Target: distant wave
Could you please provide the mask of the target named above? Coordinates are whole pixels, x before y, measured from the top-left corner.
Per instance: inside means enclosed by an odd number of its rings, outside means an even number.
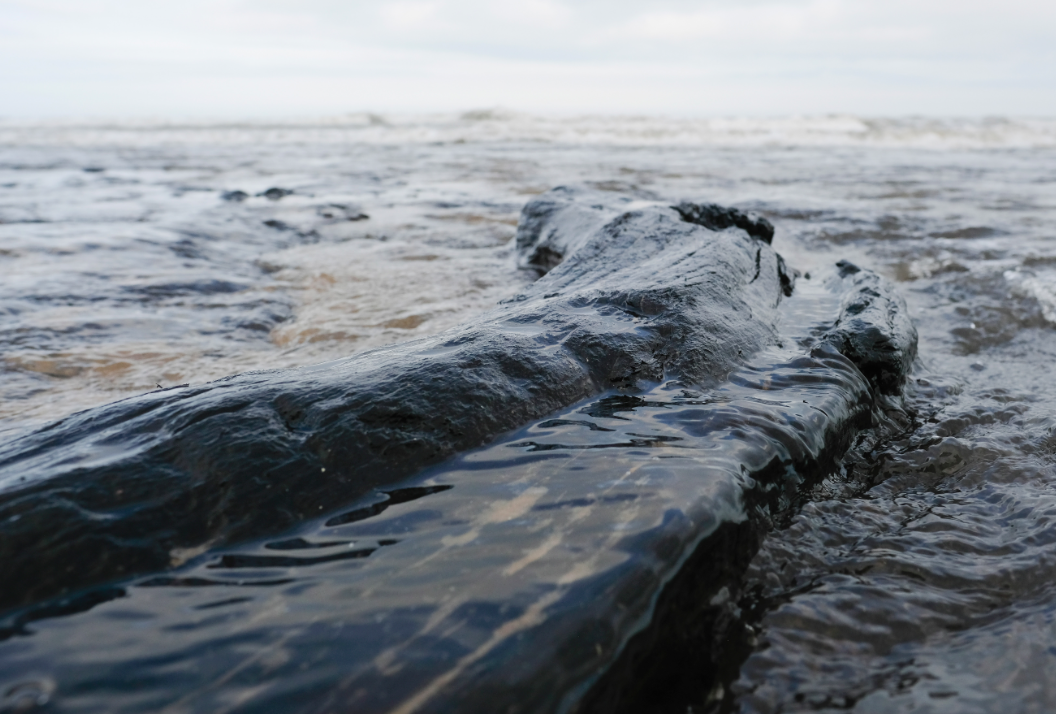
[[[955,149],[1056,147],[1056,117],[1021,118],[1005,117],[964,118],[904,117],[875,118],[843,114],[815,116],[695,118],[617,115],[545,116],[503,110],[480,110],[461,113],[397,114],[354,113],[339,116],[277,121],[168,120],[162,119],[111,120],[0,120],[0,146],[67,143],[75,146],[156,145],[159,141],[192,144],[243,144],[264,141],[319,143],[365,143],[369,144],[519,142],[661,146],[863,146]]]

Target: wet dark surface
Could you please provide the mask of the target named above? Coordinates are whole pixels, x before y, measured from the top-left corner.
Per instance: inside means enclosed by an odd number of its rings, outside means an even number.
[[[868,254],[903,279],[921,338],[921,362],[908,392],[909,429],[855,451],[787,528],[772,534],[751,567],[739,606],[744,623],[742,651],[750,653],[726,692],[730,709],[749,712],[795,711],[934,712],[1050,711],[1056,704],[1056,652],[1050,648],[1054,609],[1050,560],[1054,545],[1051,497],[1054,480],[1054,394],[1048,368],[1056,351],[1052,319],[1053,277],[1047,270],[1053,250],[1052,154],[979,156],[973,165],[942,169],[926,161],[904,164],[889,189],[862,191],[893,202],[888,215],[837,227],[803,226],[803,244],[818,249],[834,244]],[[958,181],[972,175],[971,188]]]
[[[767,242],[735,227],[719,232],[685,220],[685,213],[741,216],[715,207],[635,205],[582,236],[579,211],[570,222],[547,195],[523,211],[541,239],[568,246],[561,264],[501,308],[448,334],[306,370],[257,374],[196,389],[178,389],[85,412],[5,446],[4,561],[16,587],[5,588],[8,643],[41,651],[58,686],[51,698],[64,709],[217,708],[233,697],[241,709],[400,711],[605,710],[632,703],[658,684],[636,661],[664,650],[671,636],[660,623],[682,615],[686,593],[713,597],[735,582],[766,528],[795,509],[811,474],[830,470],[858,431],[875,421],[878,398],[899,393],[916,348],[916,334],[891,283],[842,261],[788,306],[793,280]],[[497,443],[425,472],[418,485],[384,488],[442,456],[546,411],[550,417]],[[96,648],[112,636],[109,675],[94,651],[89,672],[78,666],[74,638],[88,635]],[[329,500],[361,501],[312,523],[311,484],[324,485]],[[715,660],[722,633],[705,619],[695,645]],[[561,201],[604,207],[606,194],[561,189]],[[112,608],[141,623],[136,632],[97,625]],[[158,657],[193,670],[179,682],[162,678],[153,665]],[[256,663],[277,637],[283,666],[262,672]],[[238,542],[298,523],[295,534],[239,548]],[[610,394],[554,415],[554,406],[606,388]],[[49,644],[40,623],[65,631],[66,653]],[[259,426],[261,412],[277,414],[289,433]],[[228,592],[272,588],[272,604]],[[154,570],[165,574],[100,587],[104,581]],[[32,652],[10,653],[15,667],[37,661]],[[128,698],[126,679],[154,682]],[[699,562],[726,565],[705,579]],[[229,673],[241,671],[254,682],[250,691]],[[521,251],[532,254],[532,236],[522,232]],[[235,443],[242,466],[224,456]],[[225,495],[216,507],[204,493]],[[273,487],[271,500],[252,492]]]
[[[716,530],[742,561],[761,545],[742,582],[733,577],[716,593],[700,582],[685,582],[659,633],[685,630],[682,671],[638,680],[622,698],[658,710],[930,712],[1049,711],[1055,708],[1052,575],[1055,404],[1050,368],[1056,355],[1053,193],[1055,178],[1052,149],[921,149],[847,147],[560,147],[470,144],[357,150],[367,168],[393,161],[387,187],[408,176],[408,188],[434,186],[414,206],[436,200],[435,214],[480,212],[504,220],[502,202],[520,206],[516,191],[579,178],[644,197],[701,196],[765,215],[775,226],[774,247],[812,280],[800,279],[790,305],[841,258],[899,281],[922,341],[905,405],[884,402],[845,460],[830,469],[803,472],[808,497],[778,509],[765,538]],[[363,528],[340,537],[316,521],[251,547],[171,554],[182,566],[164,574],[113,582],[8,615],[5,621],[3,707],[248,710],[258,693],[316,703],[343,669],[341,657],[355,647],[325,649],[325,636],[311,633],[313,604],[357,594],[298,587],[306,572],[374,568],[411,543],[415,533],[468,533],[477,512],[448,523],[432,500],[455,497],[462,485],[436,480],[452,489],[381,508],[392,496],[379,495],[319,517],[355,519],[329,528]],[[693,440],[637,415],[669,413],[668,395],[650,392],[594,401],[546,419],[566,422],[517,435],[527,446],[507,449],[526,459],[670,451]],[[53,352],[37,355],[49,363],[7,359],[5,410],[23,403],[50,414],[41,394],[66,394],[95,367],[65,377],[70,360]],[[119,176],[113,168],[84,175],[79,166],[115,166],[113,149],[44,149],[23,150],[5,167],[5,181],[37,181],[37,196],[55,188],[41,178],[61,174],[57,154],[87,181]],[[527,512],[539,515],[602,509],[608,516],[651,499],[596,489],[544,497]],[[8,186],[2,235],[32,229],[37,244],[4,245],[3,266],[13,266],[64,229],[52,214],[38,214],[39,223],[13,221],[28,203]],[[247,210],[257,201],[285,212],[273,218],[293,226],[304,200],[303,185],[286,176],[245,182]],[[318,636],[315,650],[286,647],[267,620],[254,632],[254,617],[291,618],[303,602],[304,637]],[[249,152],[189,149],[182,145],[149,159],[157,164],[192,155],[220,164]],[[311,566],[217,567],[226,555],[235,566],[266,556],[311,558]],[[186,665],[198,654],[193,638],[226,640],[213,664]],[[175,688],[203,678],[215,683],[209,699],[181,699]],[[66,351],[89,333],[49,329],[49,338]],[[363,228],[386,214],[359,195],[367,220],[333,223]],[[273,202],[255,195],[273,186],[293,186],[295,193]],[[299,150],[270,154],[270,166],[295,165]],[[333,262],[324,231],[324,241],[302,249]],[[737,564],[715,558],[717,579],[737,571]],[[125,152],[126,169],[141,171],[144,157]],[[417,240],[429,233],[421,224],[405,230]],[[462,658],[479,636],[446,656]],[[304,671],[287,656],[308,652]],[[118,295],[102,279],[94,294]],[[443,260],[399,264],[444,268]],[[726,632],[718,645],[699,632]],[[449,255],[434,241],[428,255]],[[58,246],[84,259],[82,247]],[[467,188],[488,175],[487,189]],[[606,700],[603,678],[593,696]],[[142,656],[146,639],[158,656]],[[572,659],[592,663],[589,650]]]
[[[408,476],[455,453],[484,444],[499,434],[605,389],[640,389],[642,384],[677,377],[698,385],[720,380],[739,362],[776,339],[777,309],[790,279],[770,245],[739,230],[716,232],[685,221],[670,207],[656,204],[625,213],[586,236],[558,267],[492,312],[436,337],[376,350],[357,357],[296,370],[252,373],[197,387],[163,390],[75,415],[0,447],[0,518],[5,524],[0,556],[10,577],[0,607],[24,605],[111,578],[165,568],[172,552],[258,537],[293,525],[340,501],[349,501]],[[852,275],[850,291],[889,309],[881,293],[857,285]],[[548,234],[579,230],[557,216],[541,224]],[[606,195],[587,191],[580,200],[588,205],[606,200]],[[533,215],[538,204],[529,202],[524,214]]]
[[[876,392],[859,370],[821,337],[802,336],[804,342],[766,348],[723,383],[703,390],[677,381],[589,400],[436,468],[397,489],[380,489],[337,512],[324,514],[275,539],[187,554],[187,563],[163,574],[85,591],[80,597],[25,610],[10,620],[0,655],[15,680],[57,682],[51,701],[62,711],[116,710],[363,711],[606,711],[654,696],[657,677],[636,660],[670,650],[672,635],[661,620],[701,621],[690,642],[707,668],[699,681],[682,682],[660,699],[674,704],[704,696],[723,651],[729,594],[766,530],[795,512],[811,482],[804,474],[828,472],[858,432],[878,419]],[[839,315],[840,296],[855,292],[855,284],[832,270],[828,288],[809,285],[786,303],[787,330]]]

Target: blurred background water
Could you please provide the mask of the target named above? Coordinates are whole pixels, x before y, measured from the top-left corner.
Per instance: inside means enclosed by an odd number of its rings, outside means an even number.
[[[520,208],[529,197],[558,184],[576,182],[653,199],[711,201],[757,211],[776,224],[775,247],[793,267],[808,273],[843,257],[898,280],[920,333],[920,360],[907,397],[912,424],[891,440],[859,445],[795,519],[769,537],[748,575],[736,676],[726,683],[725,706],[751,711],[1049,711],[1056,707],[1056,391],[1050,375],[1056,356],[1056,119],[870,119],[850,115],[777,119],[669,119],[627,116],[552,118],[496,110],[461,114],[373,115],[268,123],[54,121],[0,125],[0,440],[77,410],[168,385],[203,382],[243,371],[315,363],[442,330],[492,306],[535,278],[514,266],[511,242]]]

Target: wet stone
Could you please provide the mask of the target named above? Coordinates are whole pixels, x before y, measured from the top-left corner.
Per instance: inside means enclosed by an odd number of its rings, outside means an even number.
[[[698,687],[701,701],[721,688],[716,655],[736,616],[733,590],[770,526],[788,519],[852,444],[858,431],[876,423],[879,403],[898,398],[915,355],[916,333],[890,283],[860,266],[842,263],[796,287],[762,220],[708,204],[650,202],[568,186],[533,199],[524,209],[517,237],[521,261],[545,274],[519,296],[450,332],[311,367],[244,374],[205,385],[160,391],[79,413],[0,447],[0,559],[5,568],[0,655],[3,682],[55,681],[47,696],[65,710],[153,711],[161,709],[268,711],[448,712],[634,711]]]

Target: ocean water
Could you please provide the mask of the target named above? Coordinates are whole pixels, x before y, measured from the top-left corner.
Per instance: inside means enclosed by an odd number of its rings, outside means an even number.
[[[844,257],[898,281],[920,335],[920,357],[907,394],[907,417],[899,433],[858,443],[791,522],[778,524],[749,568],[729,650],[729,674],[710,699],[730,711],[1050,711],[1056,708],[1056,388],[1051,375],[1056,356],[1056,120],[819,118],[687,120],[634,117],[544,118],[496,111],[473,114],[399,117],[361,115],[284,124],[137,122],[0,125],[0,441],[78,410],[165,386],[200,383],[247,370],[316,363],[445,329],[517,292],[535,277],[514,265],[511,242],[520,208],[528,198],[558,184],[581,183],[651,199],[712,201],[762,213],[776,225],[775,247],[795,269],[809,274]]]

